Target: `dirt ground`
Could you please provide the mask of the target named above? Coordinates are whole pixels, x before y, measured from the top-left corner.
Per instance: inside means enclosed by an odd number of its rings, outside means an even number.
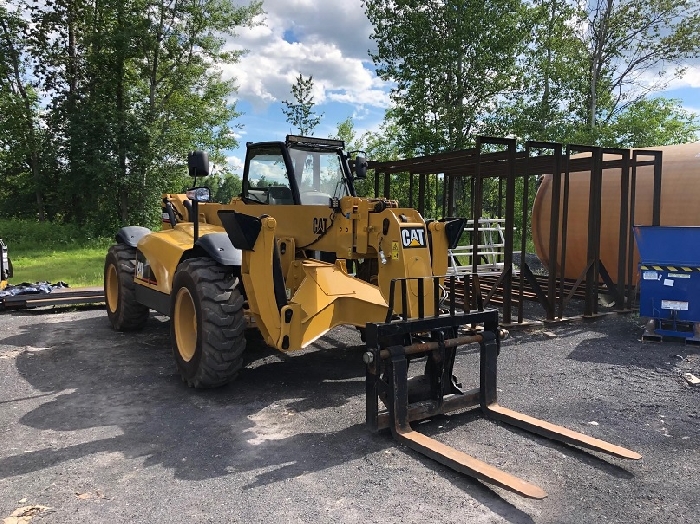
[[[135,334],[113,333],[102,309],[0,313],[0,519],[24,513],[34,522],[154,522],[187,523],[211,522],[564,523],[696,523],[700,517],[700,387],[690,386],[681,375],[689,371],[700,377],[700,350],[680,343],[642,343],[640,318],[611,316],[596,320],[515,331],[503,346],[499,363],[499,399],[503,405],[638,451],[644,457],[639,461],[626,461],[561,445],[485,419],[475,410],[420,424],[419,430],[541,487],[550,494],[545,500],[531,500],[463,476],[395,443],[388,433],[371,434],[364,428],[364,383],[363,348],[357,331],[340,327],[321,339],[311,349],[288,356],[254,344],[248,351],[247,365],[236,383],[215,391],[189,391],[177,376],[170,352],[168,319],[153,315],[145,331]],[[459,354],[455,371],[466,387],[478,377],[477,353],[468,348]]]

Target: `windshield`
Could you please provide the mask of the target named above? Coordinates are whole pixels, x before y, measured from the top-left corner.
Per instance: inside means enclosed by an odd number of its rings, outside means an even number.
[[[343,174],[341,155],[336,151],[310,151],[292,147],[289,151],[294,164],[294,169],[297,183],[300,193],[301,204],[314,205],[328,205],[330,198],[340,198],[350,194]]]

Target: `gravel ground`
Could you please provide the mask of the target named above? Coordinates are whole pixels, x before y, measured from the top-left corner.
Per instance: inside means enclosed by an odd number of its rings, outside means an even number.
[[[558,444],[483,418],[477,410],[441,418],[419,425],[420,431],[542,487],[550,495],[542,501],[530,500],[460,475],[396,443],[388,433],[372,434],[364,428],[364,373],[361,342],[356,331],[340,327],[307,350],[289,356],[255,345],[249,349],[247,366],[236,383],[216,391],[189,391],[176,375],[169,347],[167,319],[153,316],[142,334],[114,334],[102,310],[6,312],[0,316],[0,518],[8,517],[20,507],[35,506],[32,522],[246,522],[529,523],[696,523],[700,517],[699,389],[688,385],[680,374],[688,371],[700,376],[700,350],[677,343],[642,343],[640,318],[611,316],[596,320],[517,331],[504,344],[499,362],[499,399],[503,405],[632,449],[644,455],[641,461],[625,461]],[[475,351],[463,350],[454,370],[466,387],[477,378],[478,368]]]

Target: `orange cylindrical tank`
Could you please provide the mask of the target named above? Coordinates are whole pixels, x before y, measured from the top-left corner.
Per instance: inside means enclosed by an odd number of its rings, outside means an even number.
[[[700,142],[686,144],[649,148],[662,151],[662,185],[660,203],[660,226],[700,226]],[[590,187],[590,172],[570,173],[565,278],[579,279],[587,264],[589,191]],[[620,168],[603,170],[600,258],[613,280],[617,281],[617,267],[619,256],[621,181]],[[552,195],[552,175],[545,175],[537,192],[532,213],[532,235],[537,256],[547,266],[549,262],[549,248]],[[633,225],[652,225],[653,186],[653,166],[637,167],[637,176]],[[561,267],[561,211],[557,255],[558,272]],[[633,282],[636,281],[636,266],[638,262],[638,254],[635,250]],[[605,160],[619,159],[619,156],[605,155]],[[641,157],[640,162],[651,158]],[[562,175],[562,200],[564,184]]]

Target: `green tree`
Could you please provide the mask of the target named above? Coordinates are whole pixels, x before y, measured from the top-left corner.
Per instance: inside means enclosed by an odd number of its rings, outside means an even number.
[[[204,180],[203,185],[210,188],[211,192],[211,201],[226,204],[230,203],[231,199],[242,193],[242,182],[239,176],[228,172],[220,174],[213,174]]]
[[[346,151],[363,151],[369,161],[381,161],[394,160],[400,158],[399,149],[396,139],[397,126],[387,118],[376,131],[367,131],[358,136],[351,117],[347,117],[344,121],[338,122],[336,134],[330,138],[344,140]],[[366,180],[356,180],[354,184],[356,192],[359,196],[374,196],[375,179],[376,175],[371,169]],[[402,189],[397,187],[397,192]]]
[[[256,1],[243,8],[225,0],[200,0],[190,3],[176,3],[150,0],[149,16],[143,21],[146,37],[136,63],[138,76],[146,81],[139,84],[134,101],[146,99],[149,103],[135,105],[137,122],[146,134],[146,139],[135,159],[133,172],[138,183],[129,185],[130,197],[136,196],[137,209],[147,209],[145,202],[139,203],[145,196],[157,203],[159,193],[163,188],[178,182],[174,173],[181,172],[186,152],[193,148],[209,150],[213,162],[223,163],[223,150],[234,148],[237,144],[228,123],[239,115],[234,105],[228,102],[235,89],[234,80],[222,81],[221,66],[237,62],[243,52],[228,50],[224,45],[226,36],[235,36],[237,29],[251,24],[255,16],[261,13],[261,3]]]
[[[683,109],[680,100],[660,98],[653,98],[639,100],[631,104],[600,130],[599,144],[608,147],[627,147],[634,148],[649,147],[690,142],[697,140],[700,129],[700,120],[696,114]]]
[[[397,139],[399,135],[399,129],[390,111],[378,129],[370,131],[366,131],[360,135],[355,131],[354,123],[350,117],[337,124],[338,128],[334,137],[345,141],[347,151],[364,151],[368,160],[376,162],[396,160],[402,158],[400,145]],[[424,207],[426,217],[436,218],[441,215],[441,204],[438,197],[442,190],[442,178],[435,174],[427,177]],[[391,174],[390,185],[391,198],[399,201],[400,205],[406,206],[410,205],[410,173]],[[356,193],[360,196],[369,197],[374,196],[375,181],[377,174],[370,168],[367,179],[354,181]],[[413,206],[418,208],[417,195],[418,176],[414,175],[414,195]],[[383,175],[380,179],[380,193],[383,193],[384,181]]]
[[[313,86],[313,76],[309,76],[306,80],[300,73],[291,87],[291,92],[294,98],[293,101],[284,100],[282,110],[288,122],[297,129],[301,135],[313,135],[313,131],[321,121],[323,114],[317,114],[313,111],[314,107]]]
[[[518,66],[511,92],[504,94],[504,101],[486,118],[496,135],[512,135],[525,139],[556,141],[566,142],[586,118],[585,98],[587,87],[586,76],[581,74],[587,67],[585,47],[571,26],[572,21],[581,20],[581,11],[567,0],[541,0],[523,10],[523,24],[530,28],[530,43],[518,58]]]
[[[26,21],[17,13],[0,6],[0,93],[0,156],[2,169],[6,171],[5,176],[16,178],[18,172],[29,171],[31,187],[34,193],[36,214],[40,221],[45,220],[44,194],[40,166],[40,134],[38,123],[38,99],[36,92],[28,78],[28,58],[23,51],[26,45],[25,37],[28,27]],[[9,195],[12,191],[10,184],[2,184],[4,192]]]
[[[673,102],[647,98],[649,90],[658,89],[683,70],[671,68],[672,73],[654,76],[653,70],[666,60],[677,61],[696,53],[697,25],[689,25],[680,18],[668,19],[669,13],[688,8],[688,20],[697,20],[697,3],[672,0],[654,1],[641,6],[629,0],[591,4],[584,8],[582,4],[566,0],[541,0],[526,11],[533,41],[519,58],[520,71],[518,88],[513,90],[487,120],[497,134],[510,134],[527,139],[603,145],[639,144],[662,145],[693,139],[695,133],[694,122]],[[634,125],[642,120],[647,117],[647,126]]]
[[[588,88],[587,97],[588,125],[594,138],[598,122],[610,122],[630,106],[640,101],[650,92],[662,88],[671,80],[682,75],[684,71],[682,64],[684,60],[700,56],[700,3],[694,0],[597,0],[588,4],[582,26],[586,29],[581,35],[582,43],[586,46],[588,63]]]
[[[515,72],[516,58],[523,50],[527,28],[521,22],[523,9],[519,0],[495,0],[486,2],[479,0],[364,0],[363,4],[367,15],[374,28],[371,38],[376,42],[377,50],[371,54],[379,76],[395,85],[391,94],[394,105],[393,116],[401,132],[400,139],[402,151],[407,154],[428,154],[444,150],[464,148],[471,144],[475,135],[486,132],[483,118],[497,106],[501,97],[511,89]]]
[[[358,137],[355,130],[354,123],[351,117],[348,117],[337,124],[337,130],[335,134],[329,137],[330,138],[344,141],[346,151],[355,151],[364,150],[363,136]]]
[[[238,197],[242,192],[242,180],[238,175],[232,174],[225,174],[221,184],[216,194],[217,201],[224,203],[229,203],[234,197]]]
[[[23,18],[29,19],[24,53],[31,56],[34,67],[28,74],[50,101],[41,114],[41,128],[46,130],[45,156],[41,160],[44,186],[51,189],[52,215],[107,232],[124,223],[156,224],[161,192],[177,190],[186,184],[184,160],[191,149],[207,149],[213,161],[223,161],[223,151],[237,145],[229,123],[239,115],[229,101],[234,90],[233,80],[224,81],[220,66],[236,62],[242,54],[225,49],[226,37],[234,36],[238,28],[249,25],[261,11],[260,1],[239,7],[228,0],[199,0],[184,3],[158,0],[53,0],[49,5],[21,4]]]

